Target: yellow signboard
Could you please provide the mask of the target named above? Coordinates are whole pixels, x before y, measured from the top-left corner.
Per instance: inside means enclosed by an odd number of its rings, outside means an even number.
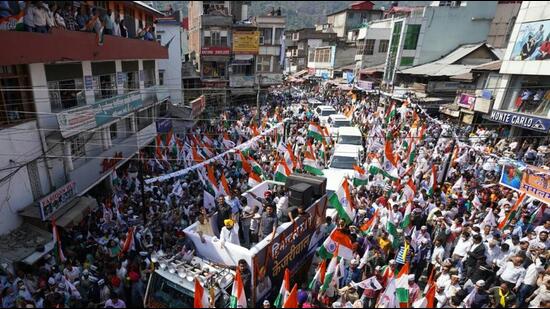
[[[257,54],[259,50],[259,31],[233,31],[233,52],[236,54]]]

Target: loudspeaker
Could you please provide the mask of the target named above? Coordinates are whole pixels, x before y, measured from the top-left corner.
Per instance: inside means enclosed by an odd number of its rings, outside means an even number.
[[[326,192],[326,187],[327,179],[324,177],[315,176],[304,174],[296,174],[294,173],[287,177],[286,184],[285,182],[285,187],[288,189],[296,184],[303,183],[308,184],[312,187],[313,191],[313,197],[318,198],[322,197]]]
[[[289,206],[300,206],[309,207],[313,200],[313,190],[312,186],[306,183],[298,183],[289,188]]]

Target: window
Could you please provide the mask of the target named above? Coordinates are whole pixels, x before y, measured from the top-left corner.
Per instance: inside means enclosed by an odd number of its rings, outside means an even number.
[[[292,35],[292,39],[293,41],[297,41],[299,38],[299,33],[293,33]]]
[[[148,88],[153,86],[156,85],[155,70],[155,61],[153,60],[152,60],[143,61],[144,80],[144,84],[145,88]]]
[[[0,125],[13,124],[20,122],[26,119],[31,119],[35,118],[34,99],[33,101],[32,91],[26,90],[17,91],[17,88],[26,89],[31,88],[30,83],[30,79],[28,74],[26,65],[13,65],[9,66],[0,66]]]
[[[276,28],[275,31],[275,45],[277,45],[281,44],[281,37],[284,29],[280,28]]]
[[[127,136],[129,136],[133,133],[132,131],[132,127],[133,117],[128,117],[127,119],[126,117],[125,124],[126,124],[125,129],[127,132]]]
[[[251,64],[249,65],[233,65],[232,68],[233,72],[231,73],[234,75],[252,75],[253,73],[253,68]]]
[[[374,51],[375,40],[373,39],[368,39],[365,41],[365,45],[364,54],[367,55],[373,55]]]
[[[260,31],[260,45],[271,45],[272,43],[272,28],[261,28]]]
[[[415,25],[411,24],[407,26],[407,30],[405,35],[404,44],[404,49],[407,50],[414,50],[416,49],[421,25]]]
[[[86,104],[85,98],[85,94],[83,88],[83,84],[82,79],[73,79],[71,80],[48,81],[49,94],[52,111],[59,111],[79,106],[82,106]]]
[[[259,72],[270,72],[271,56],[265,56],[259,55],[258,57],[257,55],[256,71]]]
[[[164,85],[164,77],[165,71],[163,70],[159,70],[159,85]]]
[[[116,81],[115,74],[109,74],[107,75],[93,76],[94,87],[94,91],[95,99],[98,100],[104,99],[112,97],[116,95]]]
[[[547,117],[550,113],[550,86],[550,77],[546,76],[530,75],[516,75],[513,78],[508,89],[504,100],[502,104],[502,109],[514,112],[529,114],[538,116]]]
[[[137,127],[138,131],[140,131],[148,126],[153,123],[153,110],[152,108],[148,108],[146,109],[141,111],[137,113]]]
[[[212,30],[210,31],[205,31],[204,34],[204,46],[206,47],[223,46],[227,46],[227,31],[216,31]]]
[[[117,136],[117,123],[113,123],[115,124],[110,125],[109,129],[110,133],[110,136],[111,140],[116,140]]]
[[[202,73],[203,77],[212,78],[225,78],[226,74],[226,64],[223,62],[212,62],[204,61],[202,64]]]
[[[127,93],[133,91],[139,90],[139,61],[122,61],[122,67],[124,87],[124,93]]]
[[[329,63],[331,59],[331,49],[327,48],[323,48],[325,49],[319,49],[315,50],[315,55],[314,62],[327,63]]]
[[[389,40],[380,40],[378,52],[381,53],[386,53],[388,49],[389,44]]]
[[[401,59],[400,66],[412,66],[414,61],[414,57],[402,57]]]
[[[84,156],[85,156],[86,152],[85,149],[86,137],[86,133],[83,133],[76,136],[72,139],[70,143],[71,149],[71,155],[76,158],[80,158]]]
[[[139,84],[138,71],[134,71],[136,72],[125,72],[124,89],[124,93],[127,93],[133,91],[139,90]]]

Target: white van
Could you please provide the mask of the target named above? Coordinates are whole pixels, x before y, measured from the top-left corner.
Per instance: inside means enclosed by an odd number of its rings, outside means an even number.
[[[328,117],[332,115],[337,114],[337,112],[332,106],[324,105],[320,105],[322,106],[318,106],[315,110],[318,117],[321,125],[323,125],[323,126],[327,124]]]
[[[361,131],[356,127],[340,127],[338,131],[338,136],[336,140],[336,145],[348,145],[356,147],[358,152],[363,156],[363,137]]]
[[[338,114],[329,116],[327,121],[329,126],[329,133],[335,140],[338,136],[340,126],[341,127],[349,127],[353,124],[351,124],[351,119],[342,114]]]
[[[324,177],[327,177],[327,192],[333,192],[337,191],[345,176],[352,178],[354,174],[353,165],[361,166],[361,154],[356,146],[352,145],[339,145],[337,144],[328,165],[328,169],[323,170]]]

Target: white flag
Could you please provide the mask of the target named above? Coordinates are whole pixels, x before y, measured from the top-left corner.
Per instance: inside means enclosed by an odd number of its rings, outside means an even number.
[[[204,207],[209,210],[209,211],[215,207],[215,199],[208,191],[204,190],[203,191],[203,207]]]
[[[377,281],[376,276],[372,276],[372,277],[358,283],[356,283],[352,282],[352,285],[356,287],[358,286],[359,287],[363,289],[371,289],[375,291],[381,290],[382,289],[382,285]]]

